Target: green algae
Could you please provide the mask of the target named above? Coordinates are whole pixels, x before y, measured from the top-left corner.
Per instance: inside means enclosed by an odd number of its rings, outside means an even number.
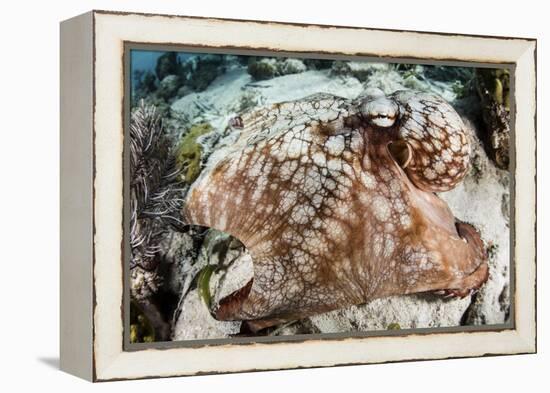
[[[134,301],[131,301],[130,306],[130,343],[155,342],[155,335],[154,330],[152,326],[140,309],[135,303]]]
[[[184,181],[190,184],[199,176],[201,169],[202,147],[197,141],[199,137],[212,131],[212,126],[207,123],[200,123],[192,126],[186,134],[181,140],[176,153],[176,162],[178,166],[182,171],[182,176]]]
[[[197,281],[197,285],[199,297],[209,310],[211,305],[210,280],[212,275],[217,269],[217,266],[213,265],[208,265],[203,268],[199,274]]]
[[[508,111],[510,108],[510,74],[508,69],[477,69],[477,76],[488,91],[492,99],[497,103],[504,106]]]

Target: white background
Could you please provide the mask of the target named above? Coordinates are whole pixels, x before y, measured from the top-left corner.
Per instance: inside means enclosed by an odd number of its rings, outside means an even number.
[[[550,14],[544,7],[545,1],[484,1],[456,0],[451,2],[410,0],[402,1],[314,1],[309,4],[295,0],[217,1],[209,0],[181,1],[156,0],[108,1],[37,1],[15,0],[4,2],[0,15],[0,96],[2,101],[0,108],[0,229],[0,391],[7,392],[28,390],[134,392],[179,390],[189,392],[292,392],[296,391],[427,392],[497,392],[548,391],[550,383],[550,364],[548,332],[548,267],[548,208],[544,197],[549,188],[546,168],[550,165],[548,147],[548,83]],[[538,170],[539,197],[538,212],[538,327],[539,355],[530,355],[302,370],[110,383],[93,385],[58,371],[58,343],[59,169],[59,97],[58,92],[59,22],[92,9],[102,9],[356,26],[538,38]]]

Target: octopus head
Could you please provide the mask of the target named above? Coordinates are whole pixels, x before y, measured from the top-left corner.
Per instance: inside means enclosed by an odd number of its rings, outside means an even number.
[[[398,165],[405,171],[411,181],[416,187],[425,191],[436,192],[447,191],[455,187],[464,177],[468,171],[470,160],[470,149],[469,132],[458,114],[449,103],[437,95],[409,90],[399,91],[387,96],[379,89],[367,89],[358,109],[361,116],[371,129],[382,131],[394,131],[386,136],[392,140],[387,144],[388,149]]]

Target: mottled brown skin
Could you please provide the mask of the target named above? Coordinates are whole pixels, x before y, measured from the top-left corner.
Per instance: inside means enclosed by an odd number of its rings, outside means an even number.
[[[470,149],[467,131],[454,109],[439,97],[422,93],[398,92],[387,98],[377,93],[354,102],[329,95],[319,95],[299,101],[280,104],[241,116],[243,128],[239,139],[224,158],[205,171],[188,194],[184,215],[188,222],[225,231],[241,240],[251,254],[254,264],[254,277],[247,285],[221,301],[214,312],[217,319],[248,321],[253,330],[387,296],[432,291],[454,296],[465,296],[486,282],[488,271],[483,244],[477,232],[467,224],[455,224],[455,219],[447,204],[432,192],[452,189],[464,176],[468,170]],[[388,149],[393,142],[398,148]]]

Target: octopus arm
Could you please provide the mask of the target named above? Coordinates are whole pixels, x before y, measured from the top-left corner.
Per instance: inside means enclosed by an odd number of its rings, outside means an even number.
[[[451,105],[437,95],[408,91],[399,91],[390,96],[399,103],[401,116],[399,134],[400,139],[408,144],[412,153],[410,162],[408,162],[405,170],[410,179],[418,188],[431,192],[447,191],[455,187],[464,177],[468,172],[470,161],[470,130],[466,127],[458,114]]]

